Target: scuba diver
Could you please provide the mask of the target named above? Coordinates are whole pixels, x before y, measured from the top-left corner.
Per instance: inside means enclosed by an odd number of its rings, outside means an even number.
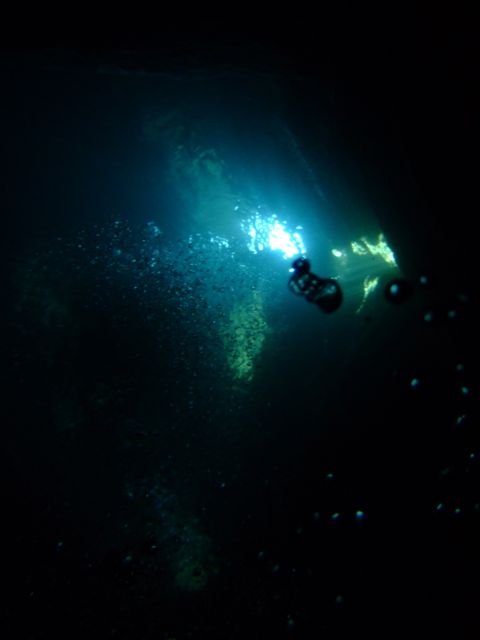
[[[333,279],[323,279],[310,272],[310,262],[304,257],[299,257],[292,263],[293,273],[288,283],[289,289],[296,295],[303,295],[308,301],[317,305],[320,309],[326,313],[331,313],[337,310],[341,305],[343,298],[342,292],[338,283]]]

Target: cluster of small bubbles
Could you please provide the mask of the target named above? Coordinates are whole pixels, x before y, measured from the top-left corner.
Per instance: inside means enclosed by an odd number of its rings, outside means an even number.
[[[148,329],[155,337],[162,359],[168,356],[168,369],[181,374],[163,378],[164,396],[177,387],[188,389],[185,394],[177,395],[175,405],[167,400],[167,404],[180,420],[194,411],[212,423],[212,416],[221,413],[218,391],[225,387],[229,366],[226,350],[219,348],[221,328],[228,325],[231,312],[240,301],[252,302],[252,291],[264,300],[265,316],[283,293],[284,273],[263,268],[258,258],[252,255],[242,241],[223,237],[212,233],[196,234],[177,239],[166,237],[157,223],[133,224],[119,218],[102,224],[95,224],[81,229],[70,236],[59,236],[54,247],[48,246],[33,257],[26,269],[25,281],[29,297],[25,296],[25,306],[30,316],[45,318],[45,322],[66,324],[75,320],[70,309],[70,292],[75,292],[85,312],[91,314],[99,311],[108,315],[113,328],[124,330],[127,325],[139,331],[139,323],[148,324]],[[235,352],[239,340],[255,340],[248,325],[240,336],[233,336],[229,349]],[[240,415],[243,400],[237,394],[233,403],[229,402],[226,413]],[[195,360],[190,356],[193,352],[200,354]],[[210,400],[215,393],[215,407]],[[276,328],[274,317],[270,324]]]
[[[147,231],[155,238],[163,234],[160,228],[152,221],[148,221],[147,224]]]
[[[257,210],[246,218],[241,223],[241,227],[245,234],[249,236],[248,249],[253,253],[263,252],[266,248],[274,251],[279,250],[282,254],[284,259],[290,258],[296,255],[302,255],[306,253],[306,249],[302,238],[299,232],[303,227],[298,225],[294,231],[290,231],[285,220],[280,222],[276,214],[265,216]]]
[[[160,547],[162,551],[162,558],[166,558],[170,568],[171,578],[175,587],[184,591],[197,591],[205,587],[212,573],[216,571],[214,558],[210,550],[210,541],[202,529],[199,520],[184,509],[177,496],[165,488],[160,478],[155,476],[126,482],[126,494],[133,496],[137,506],[144,514],[146,521],[144,533],[149,541],[148,564],[154,563],[155,572],[155,563],[151,555]],[[145,549],[138,549],[138,563],[144,563]],[[134,555],[130,552],[124,558],[124,562],[133,563]]]
[[[359,522],[363,521],[365,518],[365,512],[362,510],[356,510],[354,516],[356,521]],[[332,513],[329,517],[330,521],[335,522],[339,522],[342,518],[342,514],[337,511]],[[321,518],[321,515],[318,511],[313,513],[312,517],[314,521],[318,522]]]
[[[437,503],[434,507],[434,513],[439,514],[442,519],[459,518],[462,516],[467,517],[474,514],[476,516],[480,511],[480,503],[473,503],[469,500],[462,504],[461,500],[457,495],[449,500]],[[459,504],[460,501],[461,507]]]

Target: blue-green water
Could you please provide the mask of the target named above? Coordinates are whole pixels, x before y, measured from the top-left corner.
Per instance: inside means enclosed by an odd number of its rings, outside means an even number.
[[[424,241],[431,222],[399,215],[408,198],[420,210],[421,196],[399,176],[386,180],[403,163],[401,146],[391,148],[389,169],[381,168],[386,143],[373,123],[366,124],[380,159],[358,162],[364,133],[338,88],[337,107],[328,88],[315,88],[317,81],[236,68],[209,73],[160,73],[103,64],[47,64],[48,56],[36,55],[22,68],[10,57],[4,65],[9,88],[2,121],[8,154],[4,261],[6,266],[4,472],[8,572],[12,596],[5,607],[7,624],[25,630],[23,637],[44,637],[58,628],[100,629],[106,637],[255,637],[347,632],[358,624],[378,628],[382,611],[412,619],[424,607],[434,616],[436,604],[425,605],[423,584],[433,589],[435,603],[448,600],[434,584],[446,572],[452,582],[459,573],[451,566],[461,535],[471,543],[478,528],[478,383],[471,339],[476,317],[475,290],[452,248],[449,268]],[[292,258],[306,253],[316,274],[338,280],[345,300],[338,311],[328,316],[287,289]],[[404,304],[389,303],[384,288],[393,278],[408,280],[414,293]],[[441,246],[450,236],[437,225]],[[399,584],[408,583],[409,605]],[[345,142],[353,129],[358,138]]]

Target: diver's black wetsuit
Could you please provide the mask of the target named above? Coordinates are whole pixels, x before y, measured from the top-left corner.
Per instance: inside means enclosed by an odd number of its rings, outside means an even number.
[[[330,313],[336,311],[341,305],[343,298],[342,292],[338,283],[333,279],[323,279],[310,272],[310,263],[305,257],[299,257],[291,264],[294,271],[288,283],[289,288],[295,295],[303,295],[310,302],[315,304],[326,313]]]

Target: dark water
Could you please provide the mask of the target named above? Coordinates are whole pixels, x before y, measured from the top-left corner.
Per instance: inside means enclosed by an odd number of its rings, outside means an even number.
[[[112,638],[146,638],[345,637],[357,632],[390,634],[394,629],[451,630],[461,638],[475,631],[480,511],[477,361],[474,356],[477,325],[473,163],[474,109],[469,77],[471,44],[452,30],[445,41],[433,28],[428,45],[412,30],[413,50],[382,38],[376,47],[333,49],[325,59],[308,29],[303,50],[278,38],[262,42],[257,31],[242,54],[224,43],[179,54],[172,38],[162,48],[5,51],[2,59],[3,337],[3,574],[8,594],[0,609],[6,637],[39,638],[76,631]],[[315,273],[339,279],[345,300],[338,312],[327,315],[287,290],[291,259],[267,249],[251,252],[248,219],[264,220],[275,214],[292,234],[299,225]],[[393,277],[412,285],[414,294],[403,304],[391,304],[383,292]],[[395,256],[395,263],[378,253],[382,237]],[[364,297],[364,286],[376,278],[376,287]]]

